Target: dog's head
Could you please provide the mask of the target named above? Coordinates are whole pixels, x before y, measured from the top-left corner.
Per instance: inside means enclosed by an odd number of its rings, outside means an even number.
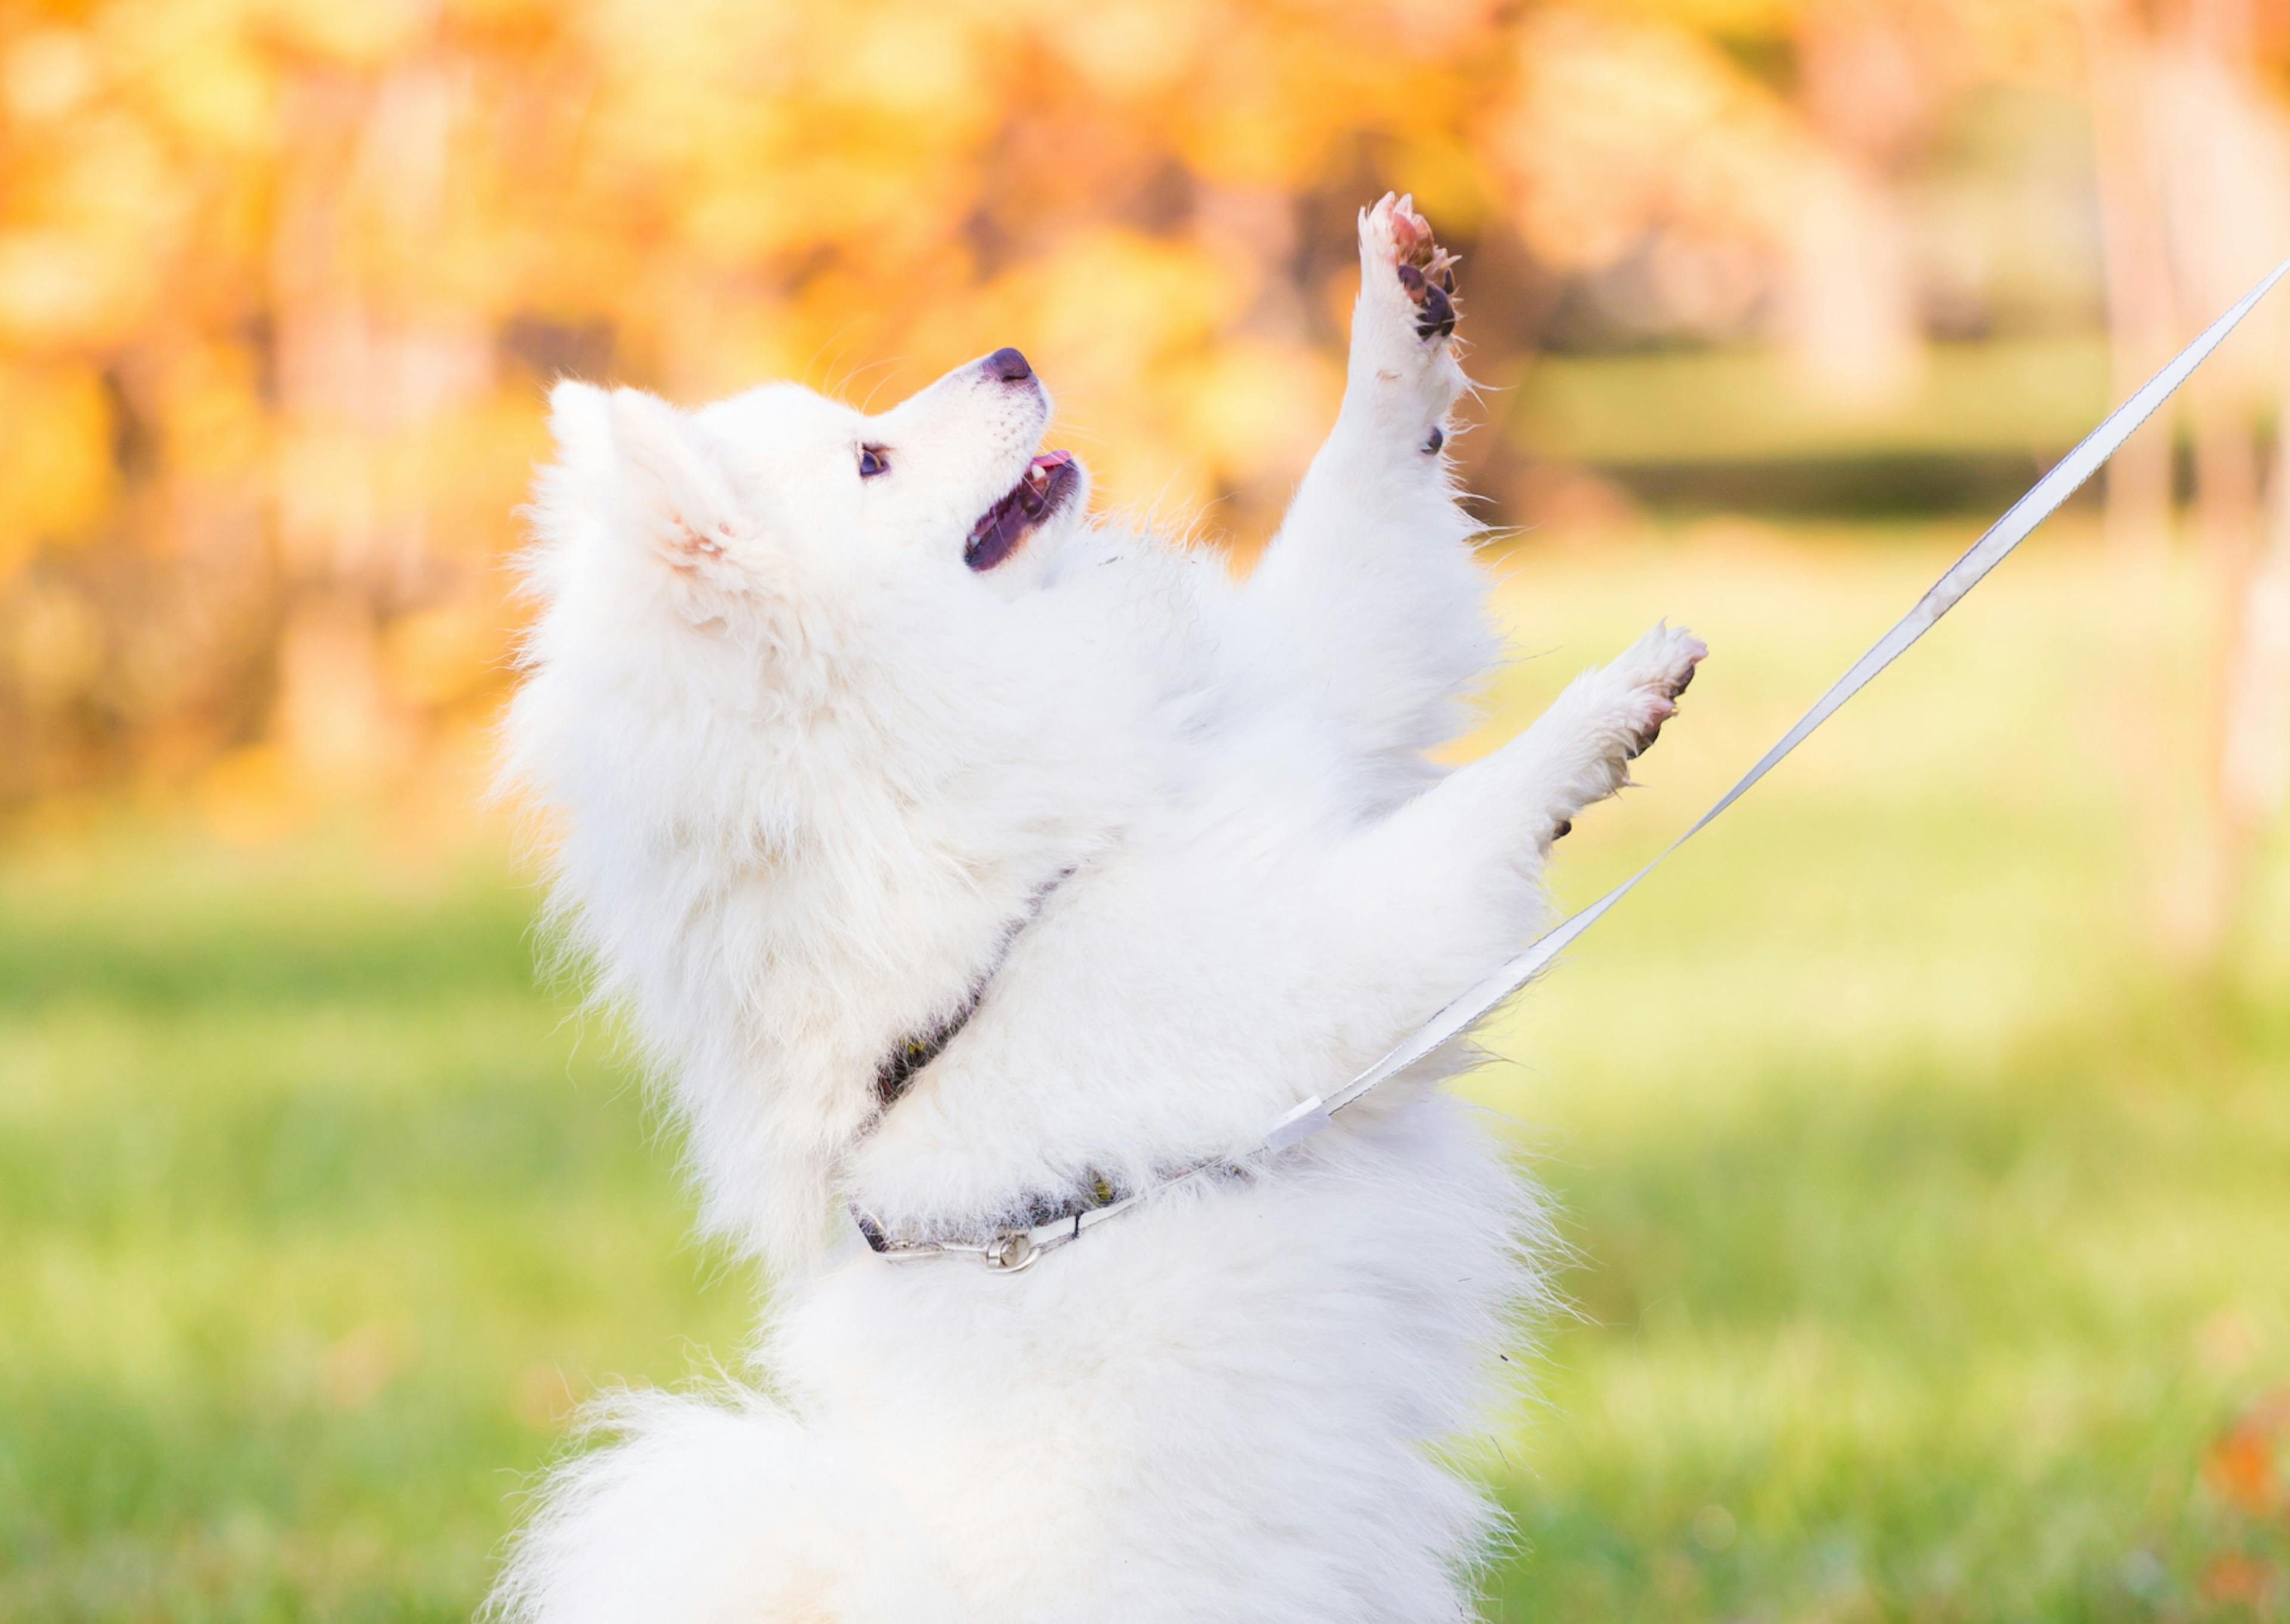
[[[551,398],[560,461],[543,490],[543,529],[580,531],[614,558],[615,592],[668,605],[692,627],[750,630],[757,618],[833,612],[866,588],[895,580],[942,594],[1005,596],[1037,581],[1050,551],[1085,508],[1086,475],[1068,452],[1037,450],[1051,413],[1050,397],[1021,354],[1008,348],[957,368],[885,412],[869,415],[792,384],[768,386],[690,412],[638,391],[560,382]]]
[[[772,385],[690,412],[642,392],[562,382],[551,396],[558,457],[540,474],[524,573],[540,610],[523,643],[524,681],[508,721],[503,778],[546,803],[610,796],[618,825],[710,829],[746,842],[764,805],[784,825],[859,831],[859,804],[928,807],[938,820],[963,818],[973,803],[1036,804],[1050,793],[1030,763],[1051,732],[1085,741],[1105,732],[1114,676],[1052,583],[1051,557],[1085,522],[1086,476],[1069,454],[1039,450],[1052,404],[1022,356],[1007,348],[957,368],[891,409],[873,416],[794,385]],[[999,844],[1030,817],[1005,811],[976,817]]]

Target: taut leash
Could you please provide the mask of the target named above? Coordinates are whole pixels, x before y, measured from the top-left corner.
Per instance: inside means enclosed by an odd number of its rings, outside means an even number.
[[[1557,926],[1439,1011],[1336,1092],[1301,1102],[1247,1148],[1188,1168],[1124,1197],[1029,1228],[1001,1231],[979,1243],[893,1242],[861,1216],[860,1223],[872,1249],[891,1259],[972,1255],[996,1269],[1012,1273],[1146,1200],[1216,1172],[1244,1172],[1252,1163],[1307,1140],[1376,1088],[1465,1034],[1524,987],[1658,867],[1726,810],[1927,631],[2100,468],[2186,380],[2290,268],[2286,259],[2111,413],[2050,470],[1954,563],[1902,619],[1874,644],[1761,758],[1663,851],[1617,886]]]

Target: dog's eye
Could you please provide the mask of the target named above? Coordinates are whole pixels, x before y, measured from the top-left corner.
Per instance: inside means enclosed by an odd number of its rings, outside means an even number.
[[[860,477],[868,478],[885,473],[890,469],[887,459],[880,448],[866,446],[861,448],[859,467]]]

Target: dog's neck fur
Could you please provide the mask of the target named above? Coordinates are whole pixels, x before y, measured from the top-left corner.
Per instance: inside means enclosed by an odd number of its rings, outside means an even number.
[[[639,638],[615,622],[644,609],[641,581],[594,583],[593,567],[551,596],[533,643],[586,640],[582,660],[536,658],[512,720],[510,773],[572,811],[555,850],[556,916],[594,964],[598,996],[628,1005],[653,1070],[677,1082],[669,1098],[687,1128],[707,1226],[784,1270],[814,1261],[829,1220],[837,1160],[878,1108],[876,1082],[886,1052],[946,1022],[970,997],[1040,888],[1115,840],[1153,757],[1136,749],[1149,688],[1105,620],[1039,593],[963,619],[895,582],[813,601],[765,631],[712,625]]]

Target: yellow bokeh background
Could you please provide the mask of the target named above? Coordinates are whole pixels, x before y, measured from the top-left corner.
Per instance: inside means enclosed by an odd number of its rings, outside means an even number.
[[[2118,37],[2150,52],[2197,26],[2090,0],[1591,0],[1570,5],[1485,0],[1115,0],[1079,14],[1038,3],[621,4],[613,0],[118,0],[11,7],[0,20],[0,812],[14,819],[115,797],[212,813],[219,828],[289,828],[467,764],[473,729],[498,701],[511,620],[500,578],[550,380],[578,372],[699,400],[782,376],[862,399],[893,399],[951,363],[1008,341],[1034,356],[1108,497],[1248,556],[1333,409],[1350,280],[1350,212],[1388,186],[1411,190],[1466,256],[1474,370],[1496,390],[1468,458],[1498,526],[1617,512],[1599,468],[1661,445],[1555,446],[1509,407],[1539,354],[1686,349],[1782,356],[1772,389],[1886,440],[1918,396],[1933,341],[2103,334],[2107,274],[2094,174],[2096,52]],[[2278,140],[2276,7],[2233,8],[2232,77],[2260,147]],[[2022,429],[2008,402],[1992,451],[2056,450],[2056,418]],[[2183,325],[2218,278],[2194,277],[2164,324]],[[2224,183],[2264,189],[2264,154]]]

